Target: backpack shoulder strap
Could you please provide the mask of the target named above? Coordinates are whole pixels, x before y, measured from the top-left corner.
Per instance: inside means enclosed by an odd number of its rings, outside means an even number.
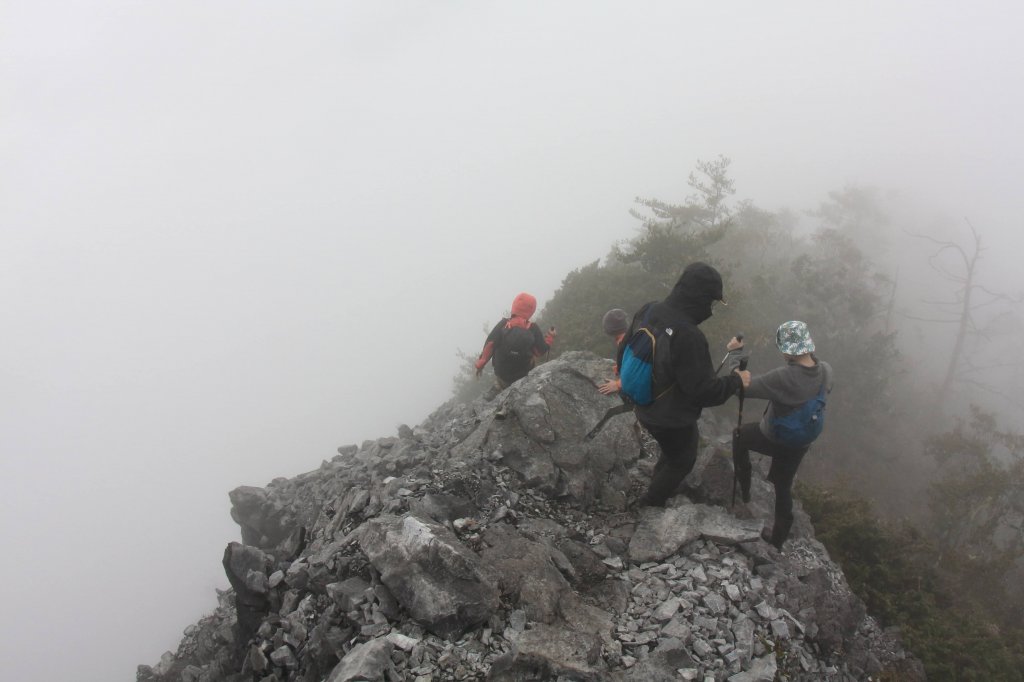
[[[652,380],[655,384],[656,400],[670,393],[676,385],[671,366],[671,346],[674,336],[674,331],[678,326],[676,322],[663,320],[656,325],[652,334],[652,344],[654,351],[652,355]],[[655,340],[656,335],[661,337],[661,345],[657,344]],[[669,381],[663,381],[666,373]],[[656,390],[662,386],[662,390]],[[660,355],[658,349],[661,348]]]
[[[637,332],[641,327],[646,326],[650,318],[651,311],[655,302],[648,302],[641,307],[634,316],[627,334],[627,338]]]
[[[624,352],[633,337],[641,328],[645,326],[649,318],[650,310],[654,302],[649,302],[641,307],[634,315],[629,327],[622,341],[617,348],[616,357],[616,362],[619,367],[622,365]]]
[[[825,399],[829,392],[828,388],[831,378],[831,366],[819,361],[822,373],[822,381],[818,396],[823,399]]]

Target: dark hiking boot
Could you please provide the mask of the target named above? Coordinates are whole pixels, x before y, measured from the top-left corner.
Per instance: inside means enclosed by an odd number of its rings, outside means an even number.
[[[634,502],[630,505],[630,509],[639,509],[645,507],[665,507],[665,500],[660,501],[652,500],[646,492],[634,500]]]
[[[793,519],[782,519],[776,518],[770,536],[764,539],[781,551],[783,545],[788,537],[791,528],[793,523]],[[763,538],[766,531],[762,531]]]
[[[763,528],[760,534],[762,540],[766,543],[773,546],[777,550],[780,552],[782,551],[782,544],[776,544],[773,539],[773,533],[768,528]]]

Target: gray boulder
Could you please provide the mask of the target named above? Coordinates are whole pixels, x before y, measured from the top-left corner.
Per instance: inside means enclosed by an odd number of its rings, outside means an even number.
[[[272,558],[257,548],[231,542],[225,549],[222,563],[227,577],[235,593],[236,622],[234,639],[239,645],[234,653],[237,657],[241,652],[241,646],[255,633],[270,609],[268,572],[273,563]]]
[[[587,509],[597,504],[613,508],[624,508],[630,480],[628,472],[638,458],[640,443],[631,413],[612,418],[590,441],[585,437],[610,408],[621,404],[617,398],[602,396],[596,388],[611,375],[611,363],[589,353],[568,352],[555,361],[543,364],[498,396],[496,409],[452,453],[457,457],[466,457],[475,452],[496,453],[502,464],[517,473],[522,484],[552,497],[570,497]]]
[[[497,523],[484,534],[483,540],[489,546],[481,551],[481,558],[498,580],[502,595],[525,611],[527,618],[532,621],[550,623],[560,614],[559,605],[562,596],[572,592],[568,582],[553,560],[551,550],[548,545],[526,539],[510,526]]]
[[[440,493],[428,493],[410,504],[410,509],[419,516],[429,518],[441,524],[448,525],[457,519],[472,516],[478,513],[478,508],[470,501],[460,496]]]
[[[514,653],[500,660],[493,665],[487,679],[493,682],[519,682],[523,680],[552,680],[566,678],[583,682],[602,679],[607,669],[601,659],[601,640],[596,634],[545,624],[537,624],[530,628],[518,633],[513,637]]]
[[[720,508],[685,503],[680,506],[669,508],[646,508],[642,510],[636,530],[629,544],[629,558],[636,562],[659,561],[675,553],[683,546],[701,537],[725,544],[735,544],[759,539],[763,525],[762,521],[737,519]]]
[[[357,535],[361,548],[398,602],[431,631],[442,636],[451,635],[488,620],[498,606],[498,591],[488,579],[478,556],[465,547],[451,531],[435,522],[412,515],[402,517],[384,516],[366,522]]]
[[[386,638],[372,640],[356,646],[340,661],[327,678],[326,682],[376,682],[386,680],[395,679],[396,673],[391,657],[393,646]]]
[[[243,543],[267,550],[273,549],[296,534],[300,525],[291,511],[266,490],[250,486],[242,486],[230,491],[229,496],[232,506],[230,511],[233,520],[240,525]]]

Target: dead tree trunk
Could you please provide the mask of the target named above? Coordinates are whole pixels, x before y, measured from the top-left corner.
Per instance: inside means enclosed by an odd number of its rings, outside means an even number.
[[[974,315],[979,309],[997,302],[1007,303],[1013,300],[1009,296],[989,290],[978,283],[979,262],[983,250],[981,237],[968,219],[967,224],[971,231],[973,244],[966,249],[957,242],[939,240],[927,235],[911,235],[934,243],[937,247],[929,258],[930,265],[942,278],[955,284],[952,300],[926,300],[922,302],[938,307],[943,316],[938,318],[906,317],[922,321],[956,325],[956,334],[945,373],[936,396],[936,409],[941,413],[955,385],[960,381],[969,380],[964,374],[979,369],[970,362],[968,340],[975,336],[985,336],[985,331],[978,328]],[[953,255],[953,264],[947,262],[949,255]],[[969,382],[979,386],[979,382]]]

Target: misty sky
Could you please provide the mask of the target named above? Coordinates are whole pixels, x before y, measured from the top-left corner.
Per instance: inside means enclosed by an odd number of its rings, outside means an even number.
[[[682,203],[695,160],[729,155],[739,198],[771,210],[814,208],[828,192],[856,182],[896,190],[937,221],[970,217],[992,247],[991,266],[1019,291],[1024,135],[1020,122],[1023,6],[1005,2],[824,3],[538,2],[35,2],[6,0],[0,6],[0,280],[4,306],[0,383],[4,619],[0,653],[8,679],[134,680],[135,667],[177,646],[182,629],[215,606],[214,587],[225,587],[220,553],[239,534],[228,516],[228,489],[314,469],[340,445],[393,434],[398,423],[415,424],[448,397],[458,349],[477,353],[486,331],[520,290],[534,292],[543,306],[569,270],[595,260],[637,226],[627,212],[637,195]]]

